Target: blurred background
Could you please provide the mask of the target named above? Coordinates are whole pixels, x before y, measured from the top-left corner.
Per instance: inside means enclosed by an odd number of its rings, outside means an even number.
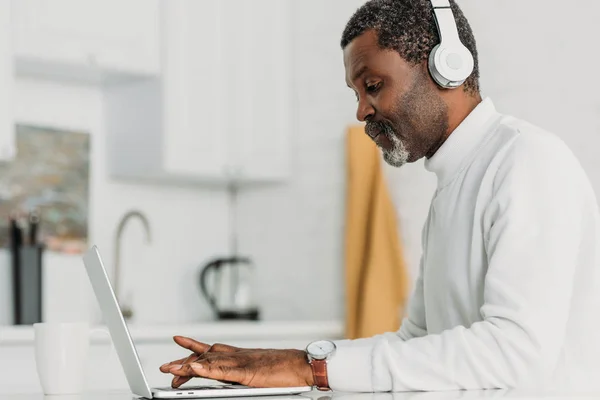
[[[40,217],[35,243],[42,244],[40,287],[28,290],[27,296],[40,296],[42,321],[88,320],[100,324],[102,319],[81,260],[82,252],[97,244],[135,336],[161,326],[165,338],[175,329],[219,321],[219,311],[240,311],[285,332],[308,329],[308,337],[348,337],[349,312],[355,313],[361,289],[351,287],[348,258],[349,129],[356,125],[354,94],[346,86],[339,38],[350,16],[365,0],[0,0],[0,341],[19,343],[28,336],[26,324],[15,322],[10,216]],[[600,190],[600,83],[595,77],[600,56],[594,50],[599,33],[600,3],[593,0],[458,0],[478,40],[482,94],[491,97],[499,111],[525,119],[559,135],[574,150],[597,190]],[[405,292],[410,293],[420,260],[421,228],[435,187],[435,177],[423,169],[422,160],[397,170],[381,163],[385,190],[390,195],[402,262],[395,264]],[[207,291],[220,289],[214,307],[203,292],[199,280],[208,264]],[[389,297],[401,317],[405,296]],[[11,337],[8,326],[26,325]],[[213,330],[216,338],[226,330]]]

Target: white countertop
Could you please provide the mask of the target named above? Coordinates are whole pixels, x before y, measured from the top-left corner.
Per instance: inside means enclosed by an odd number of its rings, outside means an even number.
[[[132,323],[128,325],[132,338],[138,343],[159,342],[171,341],[174,335],[184,335],[196,338],[209,342],[217,341],[254,340],[280,340],[303,339],[309,337],[328,339],[342,339],[344,332],[344,327],[342,321],[215,321],[184,325],[145,325]],[[0,345],[31,344],[34,338],[33,326],[0,326]],[[93,342],[103,342],[108,341],[108,336],[101,333],[93,335]],[[94,328],[107,329],[101,325]]]
[[[244,397],[245,400],[255,399],[260,400],[348,400],[448,400],[459,399],[470,400],[493,399],[527,400],[540,399],[557,400],[588,399],[600,399],[600,394],[554,393],[533,392],[504,390],[489,390],[487,391],[465,391],[443,392],[410,392],[388,393],[350,393],[313,391],[306,394],[293,396]],[[41,394],[28,394],[0,395],[0,400],[132,400],[137,398],[130,393],[121,391],[117,392],[108,391],[87,393],[81,395],[59,396],[45,396]]]

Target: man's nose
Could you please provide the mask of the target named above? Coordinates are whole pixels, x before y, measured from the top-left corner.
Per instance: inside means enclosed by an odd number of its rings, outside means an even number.
[[[356,116],[359,121],[364,122],[368,119],[373,117],[373,116],[375,112],[374,108],[366,101],[360,100],[358,105],[357,112]]]

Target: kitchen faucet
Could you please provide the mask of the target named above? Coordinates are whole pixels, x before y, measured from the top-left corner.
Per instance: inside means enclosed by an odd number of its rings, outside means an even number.
[[[150,243],[150,229],[148,220],[144,214],[137,210],[131,210],[122,217],[118,225],[115,238],[114,277],[114,287],[115,295],[120,304],[122,314],[125,319],[130,319],[133,315],[133,311],[129,305],[125,304],[121,304],[119,291],[120,269],[120,248],[121,236],[128,221],[132,218],[137,217],[142,221],[146,234],[146,239],[147,243]]]

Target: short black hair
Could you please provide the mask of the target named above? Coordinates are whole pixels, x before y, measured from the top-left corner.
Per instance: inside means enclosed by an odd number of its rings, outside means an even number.
[[[403,59],[410,63],[415,65],[427,60],[431,51],[440,41],[435,21],[431,0],[370,0],[358,9],[353,15],[347,24],[342,35],[341,44],[343,50],[348,44],[366,31],[373,30],[377,33],[379,46],[383,49],[392,49],[398,52]],[[479,78],[478,57],[475,38],[468,22],[462,11],[454,0],[450,0],[451,8],[453,12],[461,41],[472,53],[474,60],[474,68],[472,74],[465,82],[463,87],[466,92],[473,94],[479,94]]]

